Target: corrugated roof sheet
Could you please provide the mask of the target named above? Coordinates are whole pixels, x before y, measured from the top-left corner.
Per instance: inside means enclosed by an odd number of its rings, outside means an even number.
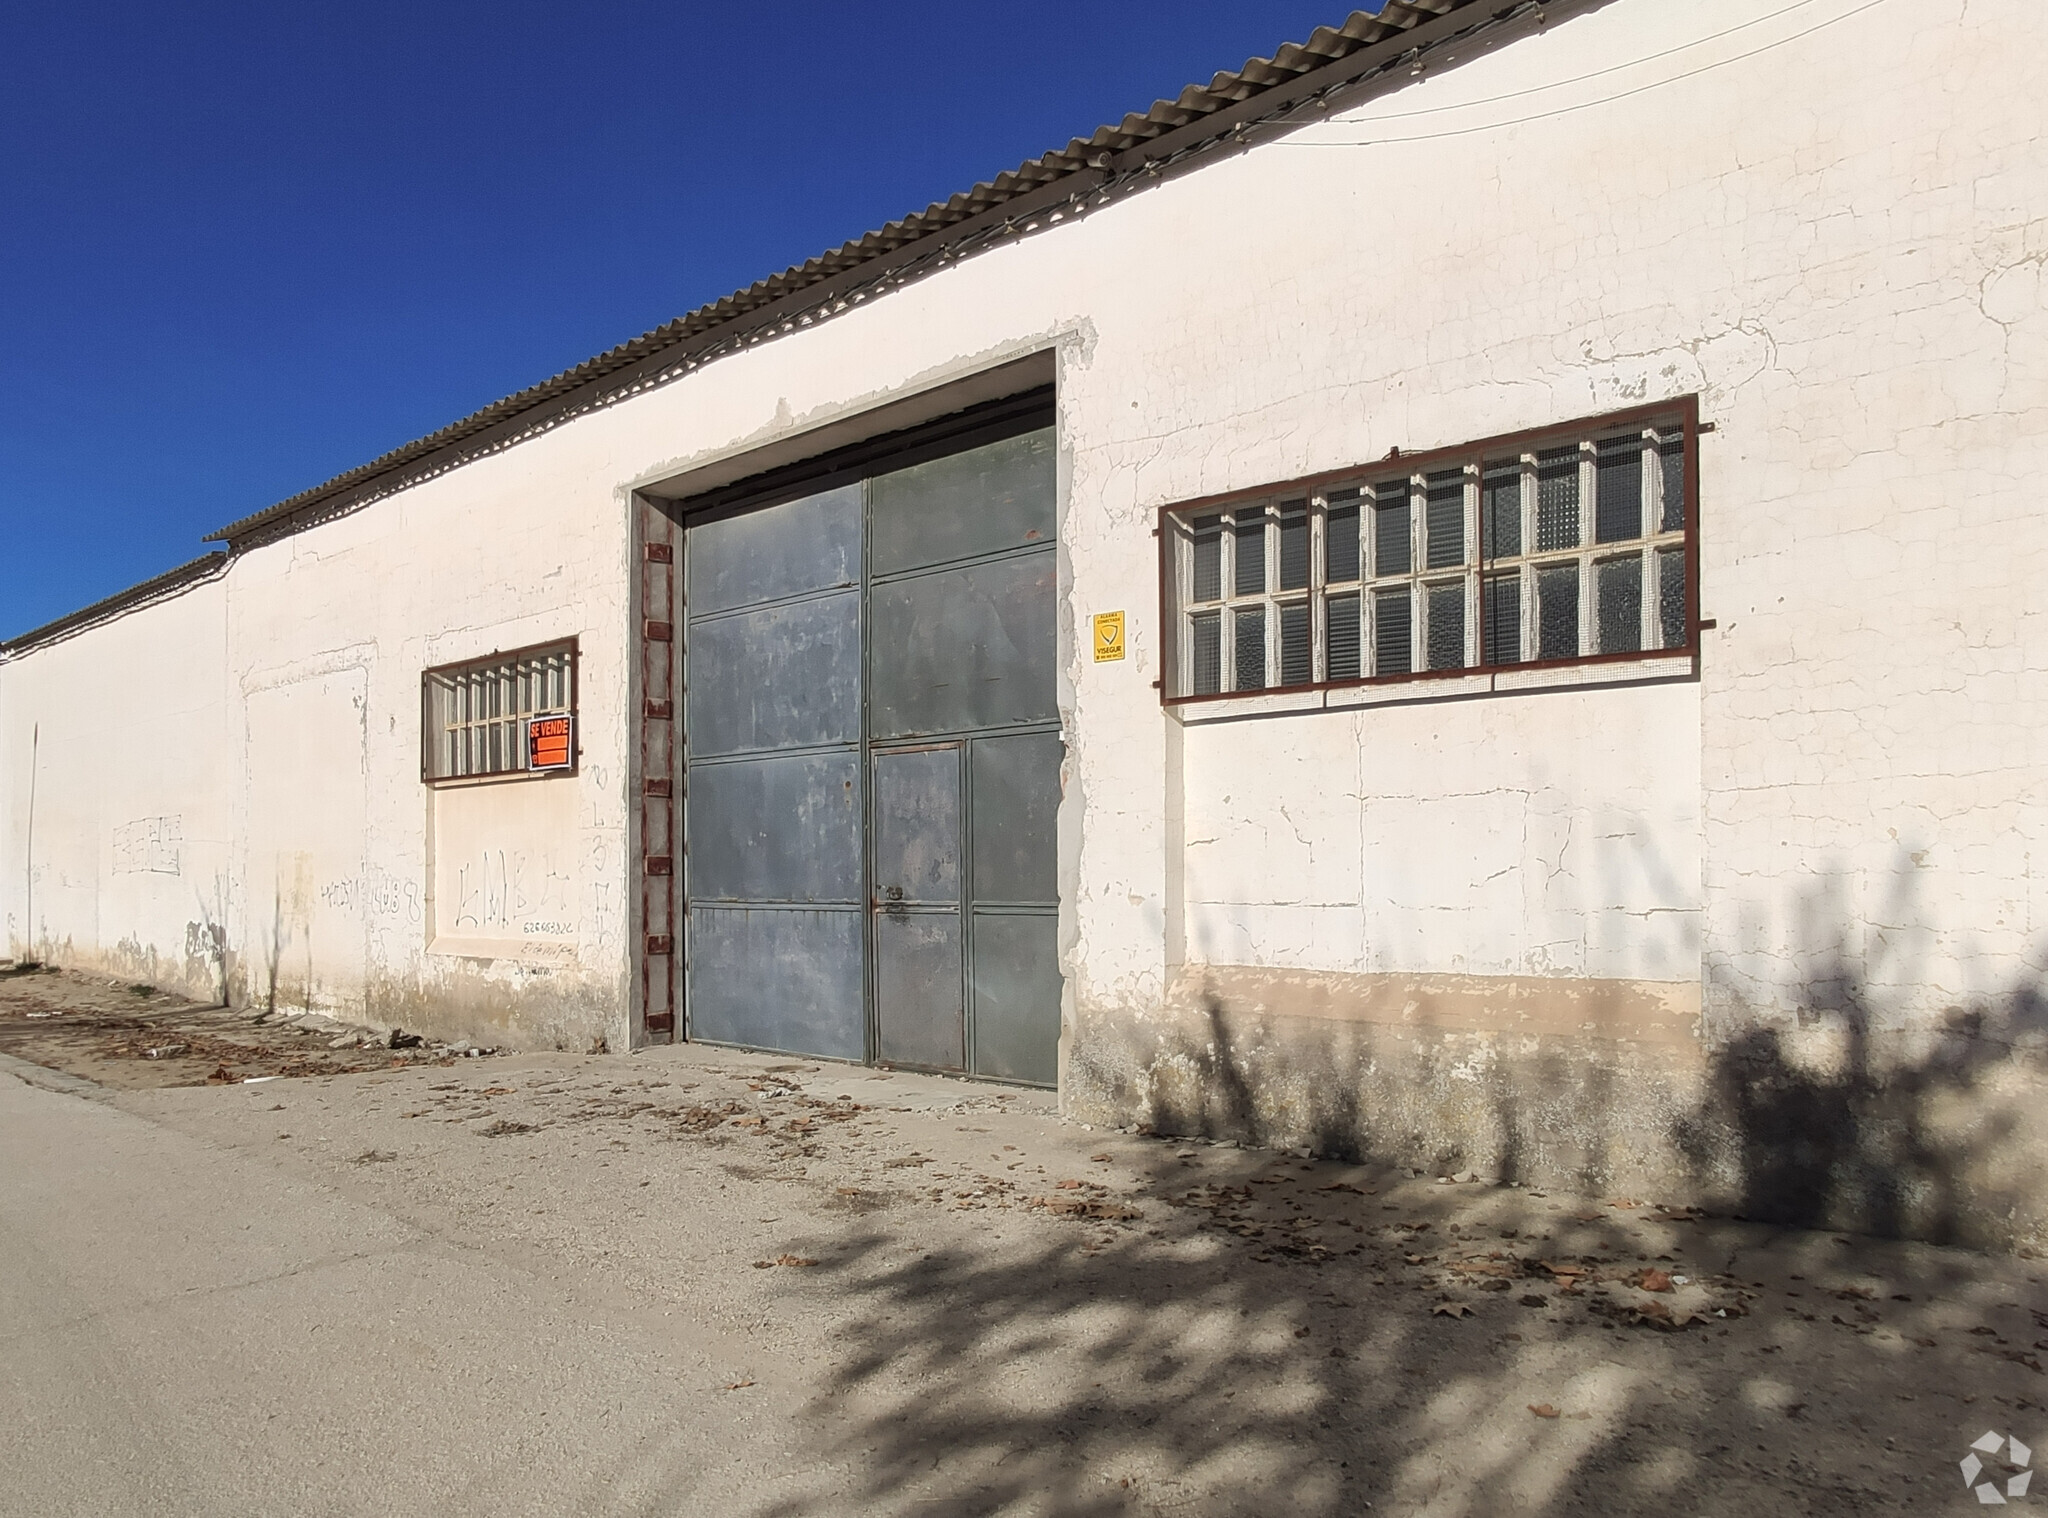
[[[1454,15],[1479,24],[1534,7],[1531,0],[1388,0],[1378,14],[1356,11],[1340,26],[1317,28],[1304,42],[1285,44],[1269,58],[1252,58],[1234,72],[1218,73],[1206,84],[1189,84],[1174,101],[1162,100],[985,182],[692,312],[268,509],[231,523],[208,537],[241,548],[327,514],[314,508],[362,497],[395,475],[416,478],[419,467],[455,448],[469,457],[499,434],[578,392],[647,368],[694,340],[714,335],[805,291],[833,294],[827,287],[902,251],[1005,209],[1028,215],[1046,195],[1079,179],[1078,194],[1094,194],[1113,172],[1133,173],[1132,155],[1159,148],[1243,104],[1278,93],[1290,108],[1315,95],[1319,76],[1335,72],[1334,86],[1356,77],[1332,66]],[[1176,141],[1176,153],[1197,146]],[[1225,133],[1240,122],[1217,123]]]

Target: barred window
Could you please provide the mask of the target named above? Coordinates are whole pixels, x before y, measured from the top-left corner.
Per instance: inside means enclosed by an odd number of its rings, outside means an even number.
[[[1167,700],[1686,651],[1694,645],[1689,569],[1696,512],[1686,495],[1697,424],[1690,399],[1662,408],[1648,408],[1389,463],[1236,502],[1167,511],[1162,536],[1173,627],[1165,692]]]
[[[425,670],[422,681],[422,775],[428,781],[525,774],[538,770],[573,770],[577,650],[575,639]],[[566,727],[560,720],[532,724],[532,719],[569,719]]]

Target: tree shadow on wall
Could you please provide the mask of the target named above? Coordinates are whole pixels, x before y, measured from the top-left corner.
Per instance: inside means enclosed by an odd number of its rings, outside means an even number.
[[[1998,1248],[2040,1242],[2048,1216],[2048,1187],[2036,1183],[2048,1128],[2040,1097],[2048,1092],[2048,1000],[2032,982],[1948,1011],[1934,1025],[1888,1017],[1841,934],[1811,958],[1800,1006],[1775,1024],[1755,1017],[1682,1064],[1614,1063],[1621,1041],[1504,1035],[1484,1059],[1474,1059],[1472,1039],[1401,1036],[1369,1026],[1293,1030],[1284,1042],[1209,991],[1199,1001],[1200,1033],[1180,1036],[1113,1099],[1124,1112],[1143,1112],[1152,1131],[1274,1147],[1305,1147],[1322,1156],[1571,1188],[1595,1198],[1619,1189],[1780,1224]]]
[[[1486,1034],[1446,1033],[1423,1016],[1412,1028],[1391,1029],[1365,1023],[1301,1023],[1279,1036],[1257,1016],[1232,1011],[1212,987],[1196,998],[1202,1034],[1177,1036],[1137,1082],[1122,1080],[1112,1098],[1122,1111],[1145,1112],[1145,1131],[1236,1142],[1256,1147],[1305,1148],[1318,1157],[1392,1164],[1439,1176],[1474,1170],[1493,1180],[1569,1186],[1593,1195],[1605,1190],[1635,1139],[1613,1109],[1623,1094],[1616,1073],[1591,1052],[1598,1044],[1507,1035],[1513,1051],[1488,1050]],[[1595,1022],[1611,1020],[1611,1012],[1596,1011]]]
[[[1778,959],[1802,966],[1798,995],[1790,1009],[1741,1010],[1708,1048],[1709,1075],[1696,1110],[1676,1123],[1673,1136],[1704,1192],[1745,1218],[1999,1249],[2038,1241],[2045,1217],[2038,1156],[2047,1133],[2038,1125],[2048,1045],[2048,1002],[2031,976],[1931,1014],[1910,1008],[1934,978],[1922,954],[1934,941],[1920,902],[1919,855],[1893,873],[1888,899],[1858,911],[1844,898],[1845,876],[1829,871],[1791,902],[1775,935]],[[1730,967],[1722,988],[1737,1009],[1749,1001]]]
[[[1841,960],[1791,1027],[1752,1026],[1714,1049],[1702,1103],[1678,1125],[1675,1139],[1700,1176],[1701,1190],[1718,1195],[1740,1216],[1784,1224],[1995,1248],[2021,1242],[2040,1222],[2041,1196],[2027,1196],[2017,1179],[2040,1168],[2035,1136],[2023,1131],[2025,1110],[2038,1104],[2042,1075],[2017,1048],[2048,1030],[2048,1007],[2037,988],[2025,984],[1995,1003],[1951,1009],[1935,1029],[1886,1029],[1857,970]]]

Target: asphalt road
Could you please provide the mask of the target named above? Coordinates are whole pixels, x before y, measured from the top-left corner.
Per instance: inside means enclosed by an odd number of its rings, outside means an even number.
[[[1916,1514],[1979,1510],[1956,1467],[1987,1430],[2048,1447],[2041,1350],[2048,1309],[2038,1263],[1700,1218],[1637,1199],[1589,1200],[1062,1125],[1044,1094],[686,1047],[628,1056],[531,1055],[298,1079],[115,1092],[0,1057],[0,1515],[667,1514],[795,1518],[859,1515],[1303,1515]]]
[[[25,1518],[128,1514],[537,1514],[728,1510],[762,1496],[761,1473],[779,1466],[775,1435],[715,1390],[774,1357],[757,1345],[732,1346],[717,1326],[619,1302],[486,1248],[466,1248],[256,1157],[178,1133],[107,1104],[0,1080],[0,1471],[0,1511]]]

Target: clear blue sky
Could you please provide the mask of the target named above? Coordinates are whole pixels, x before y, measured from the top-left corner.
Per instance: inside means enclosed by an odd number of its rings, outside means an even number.
[[[196,556],[206,534],[706,302],[956,191],[1348,13],[1295,0],[802,5],[359,3],[343,6],[26,2],[0,7],[0,639]]]

